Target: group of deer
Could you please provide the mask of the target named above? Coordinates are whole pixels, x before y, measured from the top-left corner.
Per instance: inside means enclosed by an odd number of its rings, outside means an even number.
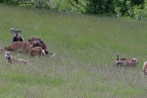
[[[115,54],[116,64],[118,66],[123,66],[130,67],[134,67],[135,68],[137,66],[138,62],[139,61],[135,58],[119,58],[119,54]],[[142,70],[143,71],[146,76],[147,74],[147,62],[144,62]]]
[[[30,64],[29,61],[22,59],[15,59],[11,56],[11,52],[13,52],[13,51],[22,53],[32,55],[30,56],[34,56],[38,55],[40,57],[46,55],[51,55],[51,58],[55,56],[55,54],[53,53],[48,52],[47,50],[47,46],[44,41],[40,38],[35,36],[30,37],[28,40],[28,42],[24,42],[24,38],[20,35],[21,31],[20,29],[16,30],[14,28],[10,28],[10,32],[14,33],[13,34],[13,37],[11,42],[9,46],[6,47],[2,50],[5,50],[5,56],[9,63],[18,62],[26,64]]]

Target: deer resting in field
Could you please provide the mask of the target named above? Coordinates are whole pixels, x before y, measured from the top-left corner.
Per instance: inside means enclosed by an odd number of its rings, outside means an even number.
[[[10,28],[10,32],[14,33],[13,34],[13,37],[12,42],[19,41],[24,41],[24,39],[20,34],[22,31],[20,29],[16,30],[14,28]]]
[[[39,55],[39,57],[44,56],[45,55],[45,51],[40,47],[35,47],[31,49],[30,55],[33,56]]]
[[[46,54],[48,54],[47,47],[47,46],[44,41],[40,38],[38,37],[33,36],[29,38],[28,41],[32,46],[33,47],[40,47],[44,50]]]
[[[11,56],[11,52],[6,51],[5,54],[5,58],[9,61],[7,62],[11,64],[15,62],[17,63],[21,63],[27,65],[31,65],[29,61],[28,60],[20,59],[15,59]]]
[[[116,65],[119,65],[129,67],[134,67],[135,68],[137,66],[138,62],[139,61],[135,58],[119,58],[119,56],[120,55],[116,54],[115,53]]]
[[[5,47],[4,50],[9,51],[14,51],[23,53],[28,54],[30,54],[31,50],[31,48],[30,44],[26,42],[16,41],[17,42],[12,42],[9,46]]]
[[[33,36],[29,38],[28,41],[33,48],[36,47],[41,47],[45,52],[45,54],[47,54],[51,55],[51,58],[55,56],[55,54],[51,52],[48,52],[47,47],[47,46],[44,41],[40,38],[35,36]]]

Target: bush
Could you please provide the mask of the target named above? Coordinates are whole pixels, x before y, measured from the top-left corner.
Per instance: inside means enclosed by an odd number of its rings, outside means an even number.
[[[17,3],[17,1],[15,0],[0,0],[1,2],[9,4],[13,4],[16,5]]]

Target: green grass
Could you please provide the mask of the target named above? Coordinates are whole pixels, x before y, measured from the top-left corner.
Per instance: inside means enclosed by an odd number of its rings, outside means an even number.
[[[4,47],[9,45],[12,39],[12,35],[9,30],[11,27],[22,30],[22,35],[26,42],[30,36],[37,36],[42,38],[46,43],[50,52],[54,52],[56,54],[55,58],[51,59],[48,57],[43,57],[39,59],[38,57],[33,58],[19,53],[11,53],[16,58],[21,58],[29,60],[33,64],[30,66],[25,66],[22,64],[15,64],[10,65],[4,57],[4,53],[0,51],[0,97],[5,98],[133,98],[145,98],[147,94],[146,95],[147,85],[147,77],[143,75],[143,73],[141,69],[143,65],[143,62],[147,60],[146,50],[147,48],[146,44],[147,28],[146,29],[147,21],[142,21],[130,20],[113,18],[109,17],[101,17],[86,15],[67,13],[57,13],[46,10],[31,10],[19,7],[9,6],[4,5],[0,4],[0,23],[1,21],[0,30],[0,48],[4,48]],[[113,66],[115,61],[115,54],[118,53],[123,57],[134,57],[138,59],[139,63],[136,69],[130,68],[117,68]]]

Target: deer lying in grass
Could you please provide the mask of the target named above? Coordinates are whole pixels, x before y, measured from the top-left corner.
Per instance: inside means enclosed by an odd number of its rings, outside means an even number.
[[[7,62],[11,64],[15,62],[17,63],[21,63],[27,65],[31,65],[28,60],[20,59],[15,59],[11,56],[11,52],[6,51],[5,54],[5,58],[9,61]]]
[[[134,67],[135,68],[137,66],[138,62],[139,61],[135,58],[119,58],[119,56],[120,55],[116,54],[115,53],[116,65],[119,65],[129,67]]]
[[[20,29],[16,30],[14,28],[10,28],[10,32],[14,33],[13,34],[13,37],[12,42],[19,41],[24,41],[24,39],[20,34],[22,31]]]
[[[14,51],[23,53],[28,54],[30,54],[31,50],[31,48],[30,44],[26,42],[16,41],[17,42],[12,42],[9,46],[4,48],[5,51]]]
[[[46,54],[48,54],[47,47],[47,46],[44,41],[40,38],[35,36],[33,36],[29,38],[28,41],[32,46],[33,47],[40,47],[44,50]]]
[[[45,51],[40,47],[35,47],[31,49],[30,55],[33,56],[39,55],[39,57],[44,56],[45,55]]]
[[[28,41],[33,48],[37,47],[41,47],[45,52],[45,54],[47,54],[51,55],[51,59],[52,58],[56,55],[54,53],[50,52],[47,51],[47,46],[44,41],[40,38],[35,36],[33,36],[29,38]]]
[[[147,75],[147,62],[144,62],[142,70],[144,73],[144,75]]]

